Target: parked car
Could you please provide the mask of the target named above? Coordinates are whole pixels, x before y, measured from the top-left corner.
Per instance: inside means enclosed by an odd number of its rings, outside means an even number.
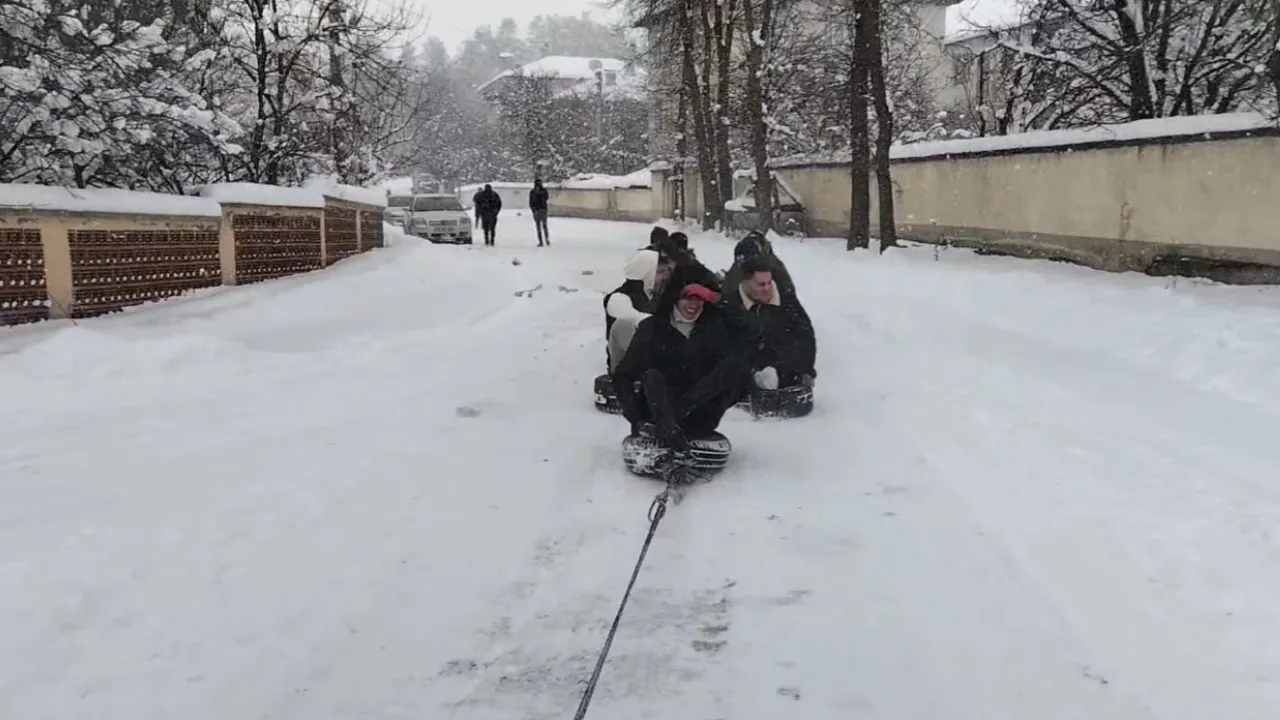
[[[421,194],[413,196],[411,209],[407,221],[406,230],[409,234],[426,239],[434,243],[448,242],[466,244],[472,244],[472,231],[471,218],[457,197],[451,194]]]
[[[413,195],[394,195],[388,194],[387,201],[387,206],[384,211],[384,222],[404,228],[405,224],[413,199]]]

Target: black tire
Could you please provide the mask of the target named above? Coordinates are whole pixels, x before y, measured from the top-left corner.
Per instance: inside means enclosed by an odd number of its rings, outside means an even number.
[[[607,373],[596,377],[594,381],[595,407],[600,411],[609,414],[622,414],[622,408],[614,391],[611,377]],[[640,382],[635,383],[636,393],[640,392]]]
[[[606,373],[595,378],[594,385],[595,405],[598,410],[607,414],[621,414],[622,410],[612,384],[611,377]]]
[[[812,411],[814,403],[814,389],[810,386],[804,384],[773,390],[753,388],[747,396],[736,405],[756,418],[797,418],[809,415]]]
[[[732,446],[727,437],[717,431],[707,436],[689,440],[695,464],[691,470],[694,475],[705,478],[717,473],[725,468],[732,452]],[[657,471],[653,463],[666,449],[660,441],[648,435],[632,435],[623,439],[622,446],[623,462],[627,469],[634,474],[644,477],[654,477]]]

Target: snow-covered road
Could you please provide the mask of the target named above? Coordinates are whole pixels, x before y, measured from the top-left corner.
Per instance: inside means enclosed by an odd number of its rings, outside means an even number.
[[[591,381],[603,364],[600,292],[617,284],[623,259],[648,238],[646,226],[553,219],[554,247],[536,250],[525,218],[506,219],[497,249],[399,245],[302,278],[219,292],[80,323],[0,332],[0,718],[19,720],[142,720],[569,719],[643,540],[654,484],[625,475],[617,454],[625,423],[591,408]],[[819,334],[818,409],[802,421],[754,422],[734,410],[723,428],[736,444],[731,468],[670,511],[651,550],[588,718],[717,720],[1146,720],[1275,720],[1280,701],[1280,291],[1096,273],[1076,268],[920,248],[878,258],[821,241],[779,243]],[[694,248],[713,269],[728,265],[731,242],[695,235]]]

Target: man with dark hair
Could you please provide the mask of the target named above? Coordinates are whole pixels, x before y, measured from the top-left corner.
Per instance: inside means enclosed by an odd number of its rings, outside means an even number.
[[[742,282],[741,263],[750,258],[763,257],[771,263],[773,280],[783,295],[792,296],[796,295],[796,289],[789,272],[779,257],[775,254],[772,244],[759,231],[753,231],[737,244],[734,251],[735,259],[724,279],[724,288],[730,288]]]
[[[688,266],[677,266],[665,289],[653,315],[641,321],[625,355],[613,373],[613,385],[625,418],[632,424],[632,436],[643,434],[651,424],[653,435],[677,457],[689,458],[689,439],[704,438],[715,432],[725,413],[741,398],[750,368],[744,346],[751,346],[753,330],[740,309],[723,303],[720,294],[700,284],[688,282]],[[636,392],[635,383],[640,382],[640,393]]]
[[[661,251],[661,247],[669,240],[669,232],[664,228],[660,226],[654,226],[651,230],[648,248]]]
[[[774,280],[775,264],[761,254],[746,258],[740,263],[741,277],[736,286],[728,286],[726,302],[744,310],[748,318],[752,319],[759,331],[751,354],[752,378],[757,388],[773,390],[803,384],[812,385],[815,376],[816,340],[811,320],[795,294],[783,295]]]

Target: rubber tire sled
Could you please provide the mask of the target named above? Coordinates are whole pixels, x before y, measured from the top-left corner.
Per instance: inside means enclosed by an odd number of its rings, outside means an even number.
[[[769,390],[753,387],[742,400],[737,403],[738,407],[748,412],[755,418],[797,418],[809,415],[812,411],[814,403],[814,388],[806,383],[773,390]]]
[[[613,386],[611,376],[606,373],[595,378],[594,382],[595,406],[599,411],[609,414],[622,414],[622,409]],[[636,387],[638,392],[641,383],[637,382]]]
[[[693,458],[693,466],[685,470],[694,479],[705,479],[723,470],[727,464],[733,448],[727,437],[717,431],[707,436],[689,440]],[[631,473],[645,477],[655,477],[661,472],[658,462],[669,450],[658,438],[642,433],[624,438],[621,445],[624,465]]]

